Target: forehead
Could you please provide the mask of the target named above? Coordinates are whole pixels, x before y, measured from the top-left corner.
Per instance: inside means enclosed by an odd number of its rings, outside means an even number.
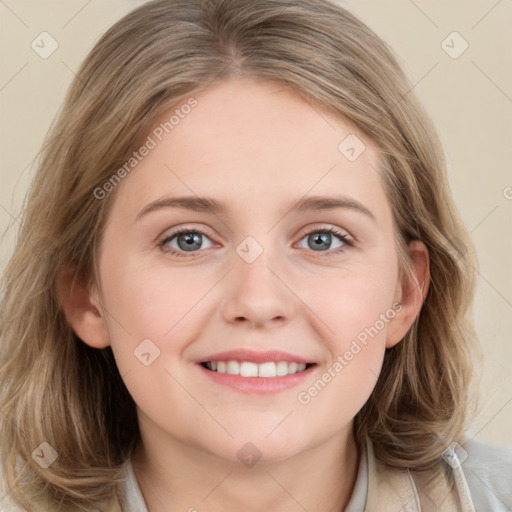
[[[138,207],[165,194],[209,196],[239,207],[257,206],[263,202],[287,203],[306,195],[342,194],[386,208],[386,200],[378,168],[378,152],[373,145],[347,122],[306,100],[290,88],[278,83],[233,79],[213,84],[193,97],[196,105],[192,108],[181,108],[190,103],[190,96],[185,96],[156,120],[148,135],[156,144],[122,183],[123,195],[130,198],[126,203]]]

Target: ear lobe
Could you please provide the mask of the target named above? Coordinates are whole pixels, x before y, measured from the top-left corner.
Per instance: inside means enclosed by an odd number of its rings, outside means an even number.
[[[424,301],[427,295],[430,279],[429,253],[427,248],[423,242],[415,240],[409,243],[409,255],[411,267],[411,275],[404,275],[402,281],[397,284],[396,299],[402,305],[402,309],[389,324],[386,335],[386,348],[391,348],[401,341],[413,324],[419,314]]]
[[[66,270],[59,276],[57,290],[62,308],[67,319],[74,331],[81,340],[88,345],[94,348],[104,348],[110,344],[110,339],[106,323],[99,306],[99,301],[95,293],[91,293],[88,288],[75,274],[74,270]]]

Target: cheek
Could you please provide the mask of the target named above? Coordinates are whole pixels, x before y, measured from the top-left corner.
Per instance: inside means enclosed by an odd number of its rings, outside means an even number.
[[[188,343],[202,313],[201,299],[213,284],[193,277],[192,273],[153,267],[143,267],[118,260],[110,262],[105,260],[102,270],[102,283],[104,303],[107,314],[111,343],[117,366],[128,390],[140,409],[157,418],[163,414],[166,419],[163,423],[171,421],[162,410],[163,399],[166,404],[178,404],[182,413],[180,417],[190,421],[197,416],[197,422],[204,418],[177,383],[185,381],[186,368],[182,368],[177,363]],[[180,423],[174,418],[172,423]]]
[[[395,315],[391,307],[394,301],[397,271],[390,267],[385,271],[379,268],[362,267],[348,271],[333,272],[328,278],[312,279],[310,283],[305,284],[301,297],[311,310],[315,312],[325,326],[326,338],[330,343],[332,349],[338,351],[346,349],[347,343],[359,336],[364,338],[364,333],[371,329],[374,338],[384,338],[387,325]],[[373,329],[374,325],[379,332],[378,336]]]
[[[332,275],[330,279],[322,279],[304,285],[302,297],[304,301],[319,317],[318,325],[323,324],[323,340],[329,351],[330,358],[320,374],[304,388],[298,398],[299,403],[306,405],[315,402],[309,410],[313,409],[321,416],[325,413],[328,417],[333,404],[339,404],[344,413],[346,419],[353,417],[368,399],[374,387],[380,372],[385,350],[386,329],[398,313],[393,307],[398,270],[392,265],[375,265],[351,269],[351,272],[340,272]]]
[[[141,378],[151,380],[154,368],[162,365],[168,355],[177,354],[183,349],[179,341],[187,338],[180,338],[177,333],[184,323],[183,319],[187,318],[187,313],[205,292],[191,285],[185,274],[177,272],[164,272],[154,267],[142,266],[129,258],[118,258],[106,258],[102,261],[101,274],[104,306],[110,337],[111,346],[121,375],[131,372],[132,379],[141,372]],[[148,359],[157,363],[146,368],[143,363]]]
[[[354,275],[332,280],[322,288],[322,292],[310,292],[307,299],[314,310],[319,312],[320,320],[329,327],[323,329],[325,345],[328,349],[330,357],[315,376],[300,389],[296,398],[304,412],[313,416],[329,430],[335,432],[339,427],[351,421],[369,398],[374,388],[381,370],[385,350],[386,328],[396,313],[391,307],[393,287],[388,283],[376,283],[375,279]]]
[[[194,313],[194,308],[211,287],[217,277],[210,274],[200,277],[197,272],[176,268],[172,269],[153,266],[144,267],[128,261],[124,262],[118,261],[110,265],[106,262],[102,279],[104,291],[105,305],[116,321],[109,322],[112,328],[117,330],[116,324],[121,324],[130,334],[132,338],[148,338],[163,339],[187,316]]]

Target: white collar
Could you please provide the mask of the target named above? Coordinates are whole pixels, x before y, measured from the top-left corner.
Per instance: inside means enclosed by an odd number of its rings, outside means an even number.
[[[148,512],[143,496],[134,473],[132,464],[129,461],[125,466],[123,483],[122,488],[123,512]],[[360,512],[365,509],[366,500],[368,485],[368,472],[367,451],[363,450],[360,457],[358,472],[353,491],[345,512]]]

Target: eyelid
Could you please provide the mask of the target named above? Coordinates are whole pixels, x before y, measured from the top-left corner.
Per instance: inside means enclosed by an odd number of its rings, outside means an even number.
[[[307,235],[313,232],[322,231],[328,231],[338,233],[338,236],[342,236],[347,239],[351,241],[356,241],[355,237],[350,234],[347,230],[332,224],[318,223],[319,224],[308,225],[307,227],[300,229],[295,236],[299,236],[302,238]]]
[[[193,224],[187,224],[185,225],[179,225],[174,227],[168,228],[159,235],[156,240],[156,243],[160,243],[165,240],[173,237],[183,232],[196,232],[204,235],[211,239],[217,238],[213,234],[213,230],[208,226],[201,225],[201,227],[197,226]]]

